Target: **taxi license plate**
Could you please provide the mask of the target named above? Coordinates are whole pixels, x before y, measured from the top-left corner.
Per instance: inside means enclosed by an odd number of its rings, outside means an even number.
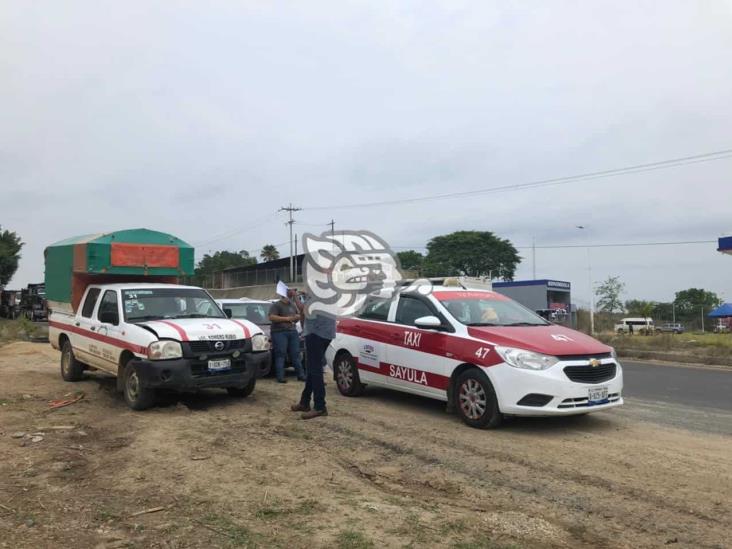
[[[220,360],[208,360],[208,370],[212,372],[216,372],[231,369],[231,363],[230,359],[224,359]]]
[[[602,402],[608,400],[608,387],[597,387],[595,388],[590,388],[588,398],[590,404]]]

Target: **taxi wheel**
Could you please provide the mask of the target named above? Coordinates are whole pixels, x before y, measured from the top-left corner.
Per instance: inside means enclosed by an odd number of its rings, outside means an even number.
[[[256,378],[252,378],[252,379],[246,386],[242,388],[236,387],[228,387],[227,391],[230,396],[240,398],[245,398],[249,396],[254,391],[256,383]]]
[[[364,387],[360,380],[355,359],[348,353],[341,353],[336,359],[334,363],[334,368],[336,381],[339,392],[345,396],[358,396],[364,393]]]
[[[63,344],[60,362],[61,372],[62,378],[66,381],[73,382],[82,380],[84,365],[75,358],[71,344],[67,339]]]
[[[492,384],[484,373],[476,369],[471,369],[462,373],[457,380],[455,394],[455,407],[464,423],[474,428],[495,428],[501,424],[503,417],[499,410],[496,396]]]
[[[143,387],[136,367],[130,361],[126,366],[124,372],[124,387],[123,392],[125,401],[130,408],[137,411],[144,410],[154,405],[156,398],[155,390],[150,388]]]

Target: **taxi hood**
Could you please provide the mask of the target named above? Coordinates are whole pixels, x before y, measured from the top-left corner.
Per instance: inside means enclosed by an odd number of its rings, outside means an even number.
[[[137,324],[152,331],[161,339],[171,339],[179,341],[214,340],[229,340],[250,338],[254,334],[263,332],[260,328],[249,321],[242,319],[198,318],[181,318],[179,319],[165,319],[142,322]]]
[[[547,325],[545,326],[504,326],[468,327],[468,331],[471,336],[493,344],[524,349],[535,352],[553,356],[584,355],[592,355],[610,353],[612,348],[585,334],[559,325]]]

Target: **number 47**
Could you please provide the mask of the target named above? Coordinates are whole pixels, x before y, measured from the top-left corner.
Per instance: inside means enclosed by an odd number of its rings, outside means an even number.
[[[475,356],[481,359],[485,359],[488,354],[489,354],[491,349],[486,347],[479,347],[475,353]]]

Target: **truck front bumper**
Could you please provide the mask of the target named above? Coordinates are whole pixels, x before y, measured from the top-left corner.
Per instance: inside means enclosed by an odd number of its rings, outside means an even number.
[[[226,388],[230,387],[243,388],[258,376],[258,372],[269,359],[269,352],[245,352],[236,358],[230,357],[211,357],[212,359],[231,358],[231,368],[224,370],[209,370],[208,361],[197,358],[186,358],[156,361],[144,360],[136,361],[138,376],[143,388],[168,389],[179,391],[193,391],[205,388]]]

